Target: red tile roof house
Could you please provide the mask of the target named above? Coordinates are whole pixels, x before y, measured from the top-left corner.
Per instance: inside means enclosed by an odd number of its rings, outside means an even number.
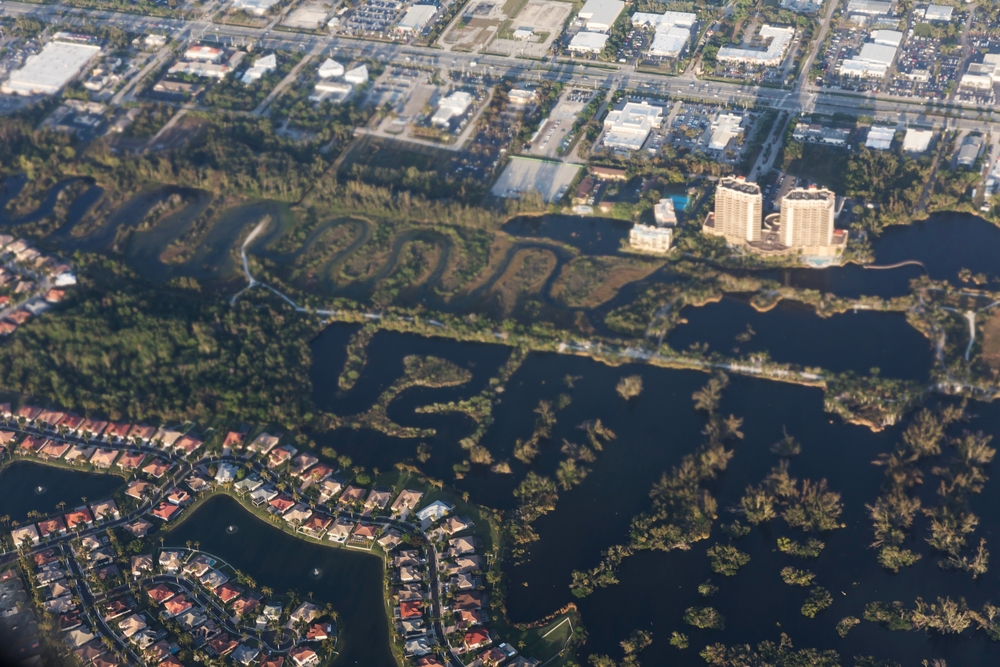
[[[74,433],[78,432],[85,422],[85,418],[72,414],[67,414],[60,425],[62,427],[66,428],[70,433]]]
[[[281,465],[290,460],[297,451],[295,448],[289,445],[284,445],[271,450],[268,454],[268,468],[273,469],[280,467]]]
[[[93,525],[93,517],[89,509],[85,508],[81,508],[65,514],[65,517],[68,529],[73,531],[78,525],[82,527],[88,527]]]
[[[43,423],[48,429],[55,430],[60,423],[66,418],[66,413],[56,410],[48,409],[43,411],[37,416],[36,420],[39,424]]]
[[[33,423],[42,412],[42,408],[36,406],[24,405],[18,408],[17,415],[18,417],[22,417],[29,423]]]
[[[145,457],[145,454],[139,453],[125,452],[117,462],[118,467],[124,470],[134,470],[141,464]]]
[[[0,336],[6,336],[11,334],[18,329],[16,325],[10,322],[4,321],[0,321]]]
[[[143,444],[148,444],[151,438],[156,434],[157,430],[155,427],[143,425],[134,425],[129,433],[129,438],[135,441],[138,441]]]
[[[19,444],[19,449],[30,454],[37,454],[41,448],[48,442],[44,438],[37,436],[28,436]]]
[[[474,650],[486,646],[492,641],[488,632],[485,628],[477,627],[466,631],[463,642],[467,650]]]
[[[507,655],[499,647],[493,647],[481,654],[479,657],[485,667],[498,667],[507,659]]]
[[[159,663],[158,667],[184,667],[183,663],[176,659],[173,655],[169,655],[163,661]]]
[[[118,422],[111,422],[106,430],[105,435],[109,442],[113,440],[124,439],[128,436],[129,431],[132,429],[132,425],[128,423]]]
[[[352,537],[356,538],[360,538],[367,541],[371,541],[375,540],[377,528],[371,525],[359,525],[355,530]]]
[[[270,510],[272,513],[283,514],[296,505],[295,501],[289,497],[284,495],[280,495],[269,501]]]
[[[265,658],[263,658],[260,667],[283,667],[284,657],[279,655],[280,656],[270,656],[270,655]]]
[[[143,472],[157,479],[162,478],[165,473],[169,470],[170,464],[158,459],[157,458],[142,468],[142,472]]]
[[[38,455],[43,458],[55,460],[60,458],[71,448],[72,444],[59,442],[52,440],[47,440],[40,450],[38,451]]]
[[[186,457],[190,455],[203,445],[202,441],[196,438],[186,435],[177,440],[173,447],[176,452],[181,454]]]
[[[258,598],[244,595],[233,602],[232,607],[234,615],[238,617],[252,614],[260,605],[260,601]]]
[[[37,525],[40,534],[43,539],[53,536],[66,534],[67,530],[66,524],[61,517],[56,517],[51,519],[40,521]]]
[[[187,611],[193,607],[193,604],[187,599],[185,595],[181,594],[174,597],[164,602],[163,605],[165,611],[168,617],[175,617]]]
[[[138,500],[142,500],[145,499],[146,493],[152,486],[150,483],[143,480],[135,480],[126,488],[125,495],[132,497]]]
[[[289,651],[289,658],[299,667],[311,667],[319,664],[319,657],[315,652],[307,648],[299,646]]]
[[[323,641],[329,638],[332,631],[332,625],[328,623],[313,623],[307,630],[305,638],[308,641]]]
[[[161,604],[173,597],[176,594],[164,584],[159,584],[156,586],[147,590],[147,593],[151,600],[157,604]]]
[[[161,502],[159,506],[152,511],[152,515],[166,522],[170,520],[175,515],[181,511],[181,507],[165,502]]]
[[[400,619],[405,620],[415,618],[419,618],[423,616],[422,605],[422,601],[405,601],[400,603]]]
[[[333,520],[332,518],[327,516],[316,514],[305,522],[300,529],[300,531],[315,538],[320,539]]]
[[[238,432],[230,431],[227,434],[223,444],[223,448],[235,448],[237,449],[242,447],[244,440],[244,434]]]
[[[169,503],[180,506],[185,505],[191,501],[191,496],[185,490],[176,487],[166,498]]]
[[[224,656],[229,654],[238,646],[238,642],[234,640],[226,633],[223,633],[214,639],[208,642],[208,646],[220,656]]]
[[[215,595],[220,598],[223,604],[227,604],[241,594],[241,590],[237,588],[232,584],[227,582],[227,583],[221,585],[214,590]]]
[[[106,605],[104,615],[103,617],[106,622],[122,616],[131,611],[131,607],[122,600],[119,599],[109,603]]]
[[[29,312],[22,310],[18,310],[8,315],[7,319],[19,325],[23,325],[31,318],[31,314]]]

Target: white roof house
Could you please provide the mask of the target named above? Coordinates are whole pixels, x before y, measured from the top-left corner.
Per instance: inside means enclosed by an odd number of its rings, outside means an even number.
[[[348,71],[343,76],[345,81],[354,84],[360,84],[367,83],[369,79],[369,73],[366,65],[361,65]]]
[[[886,126],[872,126],[870,129],[866,139],[866,146],[878,150],[888,150],[891,146],[892,141],[895,133],[895,128]]]
[[[718,50],[717,59],[723,61],[736,61],[761,66],[773,67],[780,64],[795,34],[794,28],[763,25],[758,33],[762,39],[771,38],[765,49],[749,49],[734,47],[723,47]]]
[[[607,147],[635,150],[641,149],[653,128],[659,127],[662,118],[663,108],[644,101],[639,103],[628,102],[620,109],[610,111],[604,121],[605,134],[603,142]]]
[[[473,99],[470,93],[463,91],[455,91],[448,96],[440,100],[437,111],[432,115],[431,122],[438,125],[448,125],[453,118],[463,115],[472,104]]]
[[[446,501],[440,500],[436,500],[423,508],[416,513],[416,517],[420,520],[422,524],[427,526],[444,517],[454,510],[454,506]]]
[[[597,32],[608,32],[626,6],[622,0],[588,0],[578,13],[578,18],[584,22],[587,30]]]
[[[669,198],[661,198],[654,206],[654,218],[657,225],[664,225],[671,226],[676,225],[677,219],[673,199]]]
[[[343,65],[336,61],[328,57],[320,66],[317,71],[317,75],[322,79],[339,77],[345,75],[345,69]]]
[[[0,88],[4,94],[31,95],[39,94],[46,95],[53,95],[57,93],[86,67],[87,63],[101,52],[100,46],[54,41],[47,43],[40,53],[28,57],[21,68],[11,73],[8,79]]]
[[[948,6],[930,4],[925,11],[925,20],[930,21],[937,21],[950,22],[953,14],[953,6]]]
[[[576,34],[567,46],[570,51],[585,53],[600,53],[609,39],[608,35],[603,33],[582,31]]]
[[[438,7],[434,5],[415,4],[411,6],[401,20],[397,24],[396,29],[401,32],[406,33],[419,32],[427,25],[437,12]]]
[[[934,134],[932,130],[919,130],[911,128],[907,128],[903,143],[903,151],[913,153],[923,153],[928,149]]]

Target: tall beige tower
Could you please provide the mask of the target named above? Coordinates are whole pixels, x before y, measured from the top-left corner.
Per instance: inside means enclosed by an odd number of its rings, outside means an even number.
[[[714,212],[714,233],[725,237],[730,244],[743,244],[750,241],[759,241],[761,237],[762,214],[763,206],[761,190],[757,184],[748,182],[742,178],[723,178],[718,184],[715,197]]]
[[[835,215],[835,194],[825,188],[811,187],[807,189],[797,188],[791,191],[782,199],[780,214],[780,235],[782,244],[791,247],[819,247],[832,245]]]

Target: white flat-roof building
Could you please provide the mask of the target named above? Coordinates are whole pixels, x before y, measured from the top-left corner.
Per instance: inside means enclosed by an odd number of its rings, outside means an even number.
[[[917,153],[923,153],[928,149],[934,134],[932,130],[919,130],[911,128],[907,128],[902,147],[904,152]]]
[[[253,64],[243,75],[241,81],[245,84],[250,84],[260,79],[265,74],[275,70],[277,66],[275,53],[257,59]]]
[[[437,12],[438,7],[434,5],[415,4],[411,6],[403,17],[396,26],[397,30],[404,33],[420,32],[431,20]]]
[[[732,139],[742,133],[742,117],[731,113],[720,113],[716,119],[712,124],[712,132],[709,145],[709,149],[720,151],[725,150]]]
[[[342,81],[320,81],[314,85],[314,92],[309,99],[315,102],[321,102],[328,99],[334,102],[341,102],[347,98],[353,90],[353,85]]]
[[[661,14],[638,12],[632,16],[632,22],[634,26],[653,27],[655,32],[647,53],[651,57],[663,58],[668,57],[678,57],[686,46],[691,36],[691,29],[697,21],[697,15],[693,13],[669,11]]]
[[[883,30],[875,30],[871,35],[874,44],[882,45],[894,48],[894,49],[899,47],[903,38],[903,33],[898,31],[881,29]]]
[[[279,0],[234,0],[233,8],[245,11],[248,13],[260,16],[265,15]]]
[[[576,34],[568,44],[568,50],[581,53],[600,53],[609,39],[608,35],[603,33],[582,31]]]
[[[895,133],[895,128],[886,126],[872,126],[869,131],[867,136],[865,145],[869,148],[880,150],[888,150],[891,146]]]
[[[40,53],[28,57],[21,68],[11,73],[8,79],[0,88],[4,94],[14,94],[27,96],[36,94],[53,95],[57,93],[71,80],[79,74],[94,57],[101,53],[100,47],[92,45],[53,41],[46,44]]]
[[[865,43],[857,56],[842,62],[839,68],[839,74],[847,76],[853,76],[865,78],[879,78],[884,77],[895,57],[902,34],[896,31],[879,30],[872,33],[872,37],[877,41]]]
[[[608,32],[626,6],[622,0],[587,0],[578,14],[578,19],[583,21],[588,31],[601,32]]]
[[[657,225],[666,226],[673,226],[677,224],[677,219],[673,200],[670,198],[661,198],[654,206],[654,218]]]
[[[925,21],[932,21],[951,22],[954,7],[930,4],[924,12]]]
[[[961,86],[967,88],[972,88],[984,90],[991,90],[996,83],[1000,82],[1000,54],[986,54],[983,63],[974,63],[969,65],[967,71],[962,77],[960,81]]]
[[[472,104],[473,100],[472,95],[465,91],[455,91],[448,96],[442,99],[439,103],[438,108],[431,118],[432,123],[438,125],[448,125],[453,118],[460,116],[465,113]]]
[[[673,229],[666,227],[662,227],[640,224],[635,224],[629,233],[629,246],[636,250],[654,253],[666,253],[671,249]]]
[[[892,3],[888,1],[876,0],[850,0],[847,9],[847,14],[861,14],[869,16],[875,16],[888,15],[892,8]]]
[[[515,40],[524,41],[529,40],[534,34],[534,30],[530,27],[520,27],[515,29],[513,33],[513,37]]]
[[[366,65],[362,65],[347,71],[343,76],[345,81],[352,84],[363,84],[368,82],[369,78],[369,72]]]
[[[763,25],[758,33],[762,40],[770,40],[765,49],[749,49],[734,47],[723,47],[718,50],[717,59],[721,61],[731,61],[760,66],[774,67],[780,64],[795,34],[794,28]]]
[[[610,111],[604,121],[605,134],[603,142],[607,147],[633,150],[640,150],[647,139],[653,128],[659,127],[661,120],[663,108],[644,101],[639,103],[628,102],[620,109]]]
[[[343,65],[336,61],[328,57],[320,66],[317,71],[317,75],[322,79],[335,78],[343,76],[345,73],[345,69]]]

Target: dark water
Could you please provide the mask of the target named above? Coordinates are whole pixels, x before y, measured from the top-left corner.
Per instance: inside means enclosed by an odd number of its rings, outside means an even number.
[[[733,298],[725,298],[718,302],[699,307],[685,308],[682,313],[689,323],[678,325],[668,336],[667,341],[674,350],[685,351],[694,343],[708,343],[709,350],[729,356],[767,351],[775,361],[820,367],[837,372],[850,371],[867,374],[871,368],[877,367],[885,377],[926,381],[933,361],[931,342],[907,323],[904,314],[867,311],[849,312],[825,318],[818,317],[813,309],[798,302],[781,301],[774,309],[763,313],[756,310],[747,302]],[[738,342],[735,337],[747,331],[748,324],[755,333],[748,342]]]
[[[165,536],[165,546],[183,546],[188,541],[200,541],[200,549],[217,556],[254,578],[260,586],[269,586],[280,596],[292,588],[304,596],[308,593],[320,603],[330,603],[340,616],[342,629],[339,664],[378,667],[395,667],[395,661],[389,649],[388,622],[383,604],[382,578],[383,568],[381,558],[356,551],[304,542],[273,527],[246,511],[232,498],[219,496],[209,500],[193,514]],[[238,528],[232,535],[226,531],[229,525]],[[316,567],[321,571],[317,578],[311,573]]]
[[[36,510],[46,514],[56,512],[59,502],[65,502],[67,511],[83,504],[82,498],[86,497],[88,503],[109,498],[123,483],[122,478],[112,475],[64,469],[27,461],[16,461],[0,470],[0,516],[8,516],[13,521],[24,522],[29,511]]]
[[[547,215],[539,217],[518,217],[505,224],[503,230],[515,236],[534,238],[543,237],[559,241],[578,248],[585,254],[602,255],[613,255],[619,252],[622,241],[628,237],[631,223],[611,219],[558,215]]]

